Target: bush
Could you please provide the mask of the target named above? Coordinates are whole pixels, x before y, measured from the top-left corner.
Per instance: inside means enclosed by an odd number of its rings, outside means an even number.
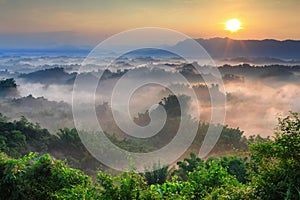
[[[300,195],[300,121],[297,113],[291,113],[291,115],[279,120],[279,125],[277,128],[274,139],[264,143],[255,143],[250,146],[250,150],[252,154],[252,161],[253,171],[257,171],[257,173],[253,175],[253,184],[255,195],[264,199],[299,199]]]
[[[62,161],[55,160],[47,154],[40,157],[36,154],[32,153],[19,159],[10,159],[2,155],[1,154],[0,190],[0,196],[4,199],[53,199],[53,197],[57,197],[67,190],[71,191],[75,188],[82,188],[82,190],[88,190],[92,180],[87,176],[78,170],[70,168]]]
[[[159,161],[158,164],[154,163],[151,171],[148,171],[144,173],[145,180],[146,180],[148,185],[157,184],[162,184],[166,181],[169,174],[168,168],[170,167],[168,166],[161,166]]]
[[[192,152],[191,157],[177,163],[179,168],[174,173],[170,179],[166,180],[168,172],[168,166],[161,168],[159,164],[153,166],[154,171],[145,174],[146,181],[143,176],[132,171],[123,173],[113,176],[99,171],[94,184],[91,178],[79,170],[69,168],[64,161],[56,160],[47,154],[39,157],[36,152],[17,159],[10,158],[0,151],[0,199],[98,199],[119,200],[142,199],[146,200],[155,199],[235,199],[300,199],[300,121],[297,113],[292,113],[287,117],[279,120],[279,125],[273,140],[259,140],[251,143],[250,148],[251,160],[230,156],[218,158],[209,158],[205,161],[200,159]],[[34,133],[38,132],[43,133],[42,129],[29,123],[24,119],[18,122],[8,123],[6,119],[0,115],[0,126],[7,131],[1,132],[0,145],[2,149],[11,149],[22,151],[24,143],[29,138],[33,139],[37,137]],[[59,141],[70,148],[76,149],[76,144],[80,146],[77,130],[63,129],[61,132]],[[67,143],[72,140],[72,144]]]

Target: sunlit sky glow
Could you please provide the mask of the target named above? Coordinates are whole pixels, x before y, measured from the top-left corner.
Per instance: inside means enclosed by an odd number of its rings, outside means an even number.
[[[232,19],[228,20],[225,24],[225,30],[227,30],[233,32],[240,31],[238,30],[242,29],[242,27],[241,23],[239,19],[233,18],[235,19]]]
[[[70,35],[83,38],[86,44],[94,43],[111,35],[128,29],[142,27],[161,27],[173,29],[184,33],[194,38],[228,37],[236,39],[261,39],[270,38],[282,40],[287,39],[300,39],[300,17],[299,13],[300,3],[298,0],[287,0],[283,1],[269,0],[196,0],[154,0],[150,1],[130,0],[129,1],[117,0],[106,1],[102,0],[92,0],[88,1],[80,0],[53,0],[49,1],[43,0],[0,0],[0,37],[6,37],[16,35],[44,34],[57,35],[54,37],[61,37],[61,41],[68,40],[66,35]],[[224,30],[224,23],[231,18],[238,18],[243,24],[243,29],[234,33]]]

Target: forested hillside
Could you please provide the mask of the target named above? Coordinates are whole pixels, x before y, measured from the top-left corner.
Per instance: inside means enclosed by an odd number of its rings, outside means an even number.
[[[24,118],[18,121],[11,122],[4,116],[0,115],[0,141],[1,145],[0,172],[0,199],[299,199],[300,195],[300,121],[297,113],[291,113],[288,117],[280,119],[274,138],[270,139],[265,139],[258,137],[248,139],[249,151],[241,156],[233,156],[210,157],[204,160],[199,158],[193,153],[182,161],[177,162],[176,167],[160,166],[159,162],[153,164],[153,171],[142,174],[135,173],[134,166],[126,172],[112,175],[99,171],[94,178],[77,169],[70,168],[65,161],[60,161],[55,158],[66,158],[71,166],[88,169],[83,163],[95,162],[81,143],[76,130],[63,129],[56,136],[50,135],[47,130],[29,122]],[[32,151],[41,153],[32,153]],[[47,152],[51,154],[43,154]]]

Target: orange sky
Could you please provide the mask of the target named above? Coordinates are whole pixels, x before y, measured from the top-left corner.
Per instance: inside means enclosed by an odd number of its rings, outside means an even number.
[[[282,40],[285,39],[300,39],[300,0],[284,0],[280,1],[274,0],[170,0],[154,0],[150,1],[132,0],[113,0],[109,1],[99,0],[92,0],[88,1],[80,0],[53,0],[49,1],[39,0],[28,0],[24,1],[10,0],[0,0],[0,34],[16,34],[50,32],[71,32],[89,40],[97,40],[105,38],[115,33],[133,28],[144,27],[161,27],[173,29],[184,33],[195,38],[228,37],[236,39],[261,39],[270,38]],[[224,30],[224,23],[231,18],[239,18],[244,28],[234,34]]]

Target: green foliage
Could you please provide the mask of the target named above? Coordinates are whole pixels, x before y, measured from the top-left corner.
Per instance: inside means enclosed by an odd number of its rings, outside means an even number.
[[[19,159],[11,159],[6,157],[5,154],[1,154],[0,161],[0,195],[5,199],[109,199],[113,200],[134,199],[201,199],[205,197],[215,190],[230,185],[237,187],[238,181],[223,168],[220,163],[213,160],[207,162],[206,165],[196,167],[194,171],[188,173],[188,181],[178,181],[179,179],[176,175],[163,183],[159,183],[148,186],[143,177],[139,174],[131,172],[125,172],[115,176],[99,172],[94,184],[91,179],[78,170],[68,168],[64,162],[52,158],[47,154],[41,157],[36,154],[30,154]]]
[[[54,143],[56,138],[49,133],[47,129],[43,129],[37,124],[33,124],[28,121],[24,116],[18,121],[8,122],[7,118],[1,115],[0,116],[0,151],[4,152],[12,157],[19,157],[27,154],[32,151],[37,151],[42,153],[46,153],[49,148]]]
[[[8,78],[10,79],[4,79],[0,80],[0,98],[2,97],[6,98],[7,97],[14,97],[18,96],[17,86],[15,80],[12,78]]]
[[[195,197],[194,194],[194,190],[193,186],[190,182],[184,181],[177,181],[178,177],[174,176],[171,181],[166,181],[166,182],[162,184],[152,185],[150,187],[150,192],[151,190],[153,196],[155,196],[155,199],[184,199],[182,200],[188,199],[192,199]]]
[[[114,177],[110,175],[99,172],[96,181],[94,188],[99,199],[118,200],[123,200],[140,199],[142,195],[143,196],[148,196],[147,192],[142,192],[146,190],[147,190],[147,185],[142,176],[136,173],[129,172],[125,172],[119,175]]]
[[[247,157],[243,158],[245,159],[234,156],[228,157],[230,156],[225,156],[220,159],[220,160],[222,167],[226,168],[229,174],[230,174],[236,177],[237,180],[242,183],[246,183],[248,180],[248,176],[247,171],[249,167],[249,163],[247,161],[248,158]]]
[[[188,175],[188,181],[191,182],[194,187],[194,191],[195,199],[201,199],[203,198],[212,192],[216,189],[225,186],[226,184],[230,184],[235,186],[238,185],[238,181],[236,180],[234,176],[230,175],[224,167],[219,162],[215,160],[211,160],[206,163],[208,167],[199,167]]]
[[[7,131],[3,132],[0,136],[0,147],[1,151],[6,152],[6,153],[9,152],[10,156],[16,157],[20,157],[22,154],[22,152],[25,152],[27,147],[26,138],[26,136],[19,131],[17,130],[12,130],[11,132]]]
[[[55,155],[59,158],[68,160],[66,161],[74,167],[82,169],[92,169],[96,170],[97,167],[100,167],[100,163],[88,152],[82,143],[77,131],[75,128],[71,129],[66,128],[60,129],[56,137],[55,135],[51,135],[47,129],[42,129],[38,124],[34,124],[28,121],[25,117],[21,117],[21,119],[11,122],[4,116],[0,113],[0,151],[5,153],[9,156],[14,158],[18,158],[23,156],[33,151],[41,153],[41,154],[48,153]]]
[[[26,152],[33,150],[43,151],[58,152],[68,158],[69,163],[71,159],[78,162],[78,166],[83,168],[86,161],[91,164],[94,160],[82,144],[77,129],[61,129],[57,136],[50,135],[48,131],[42,128],[37,124],[33,124],[23,117],[18,121],[9,122],[7,118],[0,114],[0,199],[109,199],[113,200],[150,199],[272,199],[300,199],[300,121],[297,113],[291,113],[291,115],[279,120],[278,128],[273,139],[264,139],[260,137],[252,137],[246,142],[250,144],[250,159],[233,156],[225,156],[218,158],[210,157],[205,161],[197,157],[195,153],[191,153],[190,157],[178,162],[173,174],[169,177],[168,166],[161,167],[159,163],[153,165],[153,171],[141,175],[133,172],[125,172],[114,176],[99,171],[93,183],[91,178],[79,170],[68,167],[64,161],[56,160],[48,154],[39,157],[37,153],[33,153],[23,156]],[[232,132],[228,131],[222,141],[229,141],[231,137],[242,136],[237,128]],[[9,156],[20,158],[11,158],[2,152],[7,152]],[[235,139],[235,144],[239,144],[239,140]],[[116,143],[121,141],[115,138]]]
[[[8,118],[1,113],[0,114],[0,123],[6,123],[8,120]]]
[[[117,146],[125,150],[132,152],[137,152],[141,153],[153,151],[154,149],[154,148],[148,145],[143,144],[143,142],[137,138],[130,137],[132,138],[128,139],[126,138],[122,139],[118,138],[115,134],[107,134],[106,132],[106,135],[110,140],[111,141]]]
[[[178,161],[177,164],[179,167],[179,169],[174,173],[180,176],[183,180],[187,180],[187,177],[188,173],[193,171],[198,167],[203,167],[204,165],[204,161],[197,157],[195,153],[193,152],[191,152],[190,155],[191,158],[184,158],[184,160],[182,161]]]
[[[197,148],[202,145],[202,142],[208,130],[208,129],[210,125],[212,129],[221,130],[222,130],[221,134],[218,140],[211,153],[224,154],[224,152],[233,150],[246,151],[248,148],[247,144],[249,143],[247,138],[243,137],[242,138],[243,132],[238,128],[229,128],[228,126],[219,124],[210,124],[206,122],[200,122],[198,127],[198,131],[194,141],[193,144]]]
[[[101,166],[101,165],[89,152],[82,143],[78,132],[75,128],[70,129],[68,128],[63,128],[65,129],[60,129],[58,133],[57,132],[58,139],[56,147],[55,147],[54,151],[58,151],[59,153],[63,152],[64,154],[64,158],[66,158],[68,163],[69,164],[74,167],[81,169],[95,169]],[[96,174],[95,172],[91,172],[91,173]]]
[[[9,78],[9,79],[0,80],[0,91],[3,90],[11,89],[12,88],[16,88],[17,86],[15,80],[13,78]]]
[[[291,115],[279,120],[279,125],[275,134],[274,140],[262,143],[261,142],[252,144],[250,148],[252,155],[252,159],[253,167],[257,173],[253,175],[253,183],[255,195],[256,195],[264,199],[299,199],[300,195],[300,121],[297,113],[291,113]]]
[[[242,136],[243,132],[238,128],[229,128],[228,126],[224,126],[220,137],[217,143],[216,147],[220,150],[227,150],[232,149],[232,147],[240,149],[243,149],[243,144],[241,141]]]
[[[59,140],[60,146],[67,150],[69,152],[71,156],[77,159],[80,159],[84,157],[85,155],[83,154],[88,154],[86,149],[82,143],[78,133],[76,129],[75,128],[71,129],[65,128],[64,129],[60,129],[58,133],[57,134]]]
[[[243,140],[245,140],[246,143],[249,144],[261,142],[266,142],[270,141],[270,137],[269,136],[266,138],[264,138],[259,135],[251,135],[251,137],[250,135],[247,139],[244,135]]]
[[[162,99],[159,103],[159,104],[163,106],[167,113],[168,117],[179,117],[184,114],[188,108],[189,100],[190,102],[190,97],[189,97],[185,95],[179,95],[178,97],[175,95],[169,95],[169,96]],[[183,113],[180,112],[183,111]],[[179,104],[181,103],[182,105]]]
[[[122,148],[131,151],[136,152],[136,150],[139,152],[148,152],[157,149],[161,148],[167,144],[173,139],[177,132],[180,124],[183,120],[187,124],[184,130],[188,130],[186,134],[188,134],[189,127],[193,127],[198,126],[198,131],[189,151],[200,148],[205,137],[209,127],[211,127],[211,129],[222,130],[220,137],[217,143],[214,147],[211,153],[224,153],[224,151],[240,150],[245,151],[247,150],[247,138],[242,137],[243,133],[239,128],[230,128],[226,126],[219,124],[210,124],[206,122],[199,122],[199,124],[189,115],[186,112],[190,102],[190,98],[184,95],[174,96],[176,95],[170,95],[162,99],[159,103],[165,109],[167,114],[167,118],[166,122],[161,130],[155,136],[147,138],[147,140],[134,138],[123,135],[124,140],[127,145],[124,145],[123,141],[118,142],[115,140],[117,145]],[[134,122],[141,126],[147,126],[150,122],[149,110],[147,110],[143,113],[139,113],[137,117],[134,118]],[[180,105],[179,101],[180,102],[184,105]]]
[[[144,176],[146,180],[148,185],[157,184],[163,184],[167,179],[169,172],[168,170],[169,166],[161,166],[159,161],[158,164],[154,163],[152,167],[152,170],[145,172]]]
[[[85,188],[89,186],[91,182],[91,179],[78,170],[68,168],[64,162],[52,159],[48,154],[40,157],[32,153],[19,159],[12,159],[6,158],[1,155],[0,189],[0,195],[2,199],[52,199],[67,189],[71,189],[75,187]]]

